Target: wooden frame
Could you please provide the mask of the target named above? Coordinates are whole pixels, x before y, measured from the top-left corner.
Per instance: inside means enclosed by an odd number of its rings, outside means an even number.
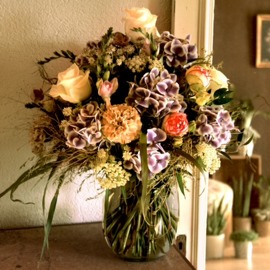
[[[270,14],[266,15],[264,14],[261,14],[257,15],[257,23],[256,27],[257,31],[256,36],[256,67],[259,68],[270,68]]]

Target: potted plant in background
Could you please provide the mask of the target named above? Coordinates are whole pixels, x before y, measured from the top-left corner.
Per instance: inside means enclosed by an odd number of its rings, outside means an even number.
[[[252,123],[256,116],[261,116],[265,119],[270,119],[270,112],[263,111],[255,108],[254,101],[256,100],[258,103],[258,99],[262,99],[264,104],[260,105],[261,108],[265,104],[267,105],[265,98],[259,95],[258,95],[251,99],[234,99],[233,104],[234,108],[235,107],[239,109],[235,111],[236,120],[236,124],[242,132],[236,135],[240,137],[238,139],[241,143],[237,149],[238,155],[243,155],[252,156],[255,143],[261,136],[258,131],[253,128]]]
[[[257,239],[258,238],[258,234],[252,230],[248,231],[235,231],[231,233],[230,238],[234,243],[235,255],[236,258],[246,259],[250,260],[252,258],[253,248],[253,241]]]
[[[263,176],[261,176],[258,182],[254,183],[254,187],[258,189],[259,193],[259,208],[255,209],[252,209],[252,215],[254,220],[255,228],[259,235],[259,236],[264,237],[270,235],[270,178],[267,178]]]
[[[224,195],[217,206],[214,202],[211,212],[208,212],[207,219],[207,229],[206,234],[207,232],[206,243],[206,259],[214,259],[221,258],[223,257],[224,249],[225,235],[224,231],[226,224],[226,220],[225,215],[227,208],[228,205],[223,205]]]
[[[250,209],[251,195],[253,183],[254,176],[252,173],[248,178],[248,174],[242,174],[242,176],[238,178],[240,179],[234,177],[232,181],[232,186],[234,194],[233,203],[233,230],[235,231],[244,230],[248,231],[251,230],[252,220],[250,216]]]

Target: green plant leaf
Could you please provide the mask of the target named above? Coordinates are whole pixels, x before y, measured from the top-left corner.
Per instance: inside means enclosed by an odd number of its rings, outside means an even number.
[[[59,178],[58,186],[57,187],[54,195],[51,201],[49,209],[46,223],[44,227],[44,238],[43,245],[41,253],[41,259],[42,257],[43,259],[46,248],[48,251],[49,245],[49,237],[52,225],[52,223],[56,207],[60,189],[64,181],[63,182],[65,174],[64,172]]]
[[[179,187],[181,192],[184,196],[185,198],[185,191],[183,181],[182,175],[179,173],[176,174],[176,175]]]
[[[247,141],[242,144],[244,147],[244,145],[248,145],[253,139],[254,135],[252,135]]]
[[[53,52],[54,56],[49,57],[45,57],[44,60],[40,60],[37,62],[39,65],[43,65],[48,63],[52,61],[52,60],[56,60],[60,58],[63,58],[68,59],[72,62],[74,62],[76,57],[76,55],[72,52],[68,50],[64,51],[66,50],[61,50],[61,53],[57,52],[58,51]]]
[[[183,157],[190,161],[194,166],[195,164],[195,167],[197,167],[204,177],[206,180],[207,178],[207,177],[205,173],[204,167],[200,159],[196,159],[192,157],[192,156],[185,152],[179,149],[177,149],[177,153],[181,155]]]
[[[14,195],[15,191],[19,188],[19,186],[30,180],[31,180],[40,175],[42,175],[51,170],[55,163],[53,162],[49,162],[44,164],[44,160],[38,160],[36,164],[34,165],[29,169],[24,172],[14,183],[1,193],[0,194],[0,198],[2,197],[9,192],[10,192],[10,197],[12,201],[16,202],[25,203],[23,204],[28,204],[31,202],[26,203],[21,200],[17,199],[14,199]]]
[[[148,164],[147,145],[147,134],[143,132],[141,132],[140,139],[140,155],[141,159],[142,175],[142,190],[141,203],[141,207],[142,213],[145,219],[147,218],[147,207],[148,209],[150,199],[148,193],[147,195],[148,185]]]
[[[223,105],[228,103],[234,99],[231,98],[217,98],[219,99],[215,99],[213,102],[214,105]]]

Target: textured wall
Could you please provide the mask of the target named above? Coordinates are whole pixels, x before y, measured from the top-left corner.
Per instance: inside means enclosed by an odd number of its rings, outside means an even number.
[[[31,150],[28,143],[27,127],[33,113],[24,109],[24,103],[29,99],[28,95],[33,88],[42,86],[35,62],[45,56],[51,56],[53,51],[67,48],[77,54],[88,40],[99,38],[111,26],[116,30],[123,31],[123,26],[121,20],[124,8],[135,7],[146,7],[159,16],[157,25],[160,31],[171,29],[171,0],[104,0],[100,1],[92,0],[27,0],[23,1],[13,0],[1,0],[0,11],[0,57],[1,61],[0,78],[0,154],[0,192],[14,181],[20,173],[19,167],[31,156]],[[8,196],[0,200],[0,228],[9,228],[34,226],[43,224],[41,201],[44,181],[40,181],[37,185],[26,184],[16,193],[16,197],[26,201],[33,201],[36,205],[23,205],[19,203],[12,203]],[[67,223],[86,222],[101,219],[101,200],[86,200],[90,196],[96,195],[90,192],[94,188],[90,184],[83,186],[82,192],[77,193],[79,182],[76,178],[74,182],[64,188],[59,199],[59,204],[54,223]],[[53,74],[65,67],[65,63],[57,63],[48,71]]]
[[[265,103],[262,98],[253,98],[257,95],[260,95],[267,99],[270,105],[270,84],[269,85],[270,74],[270,69],[259,69],[255,67],[256,37],[256,14],[270,14],[270,4],[269,0],[259,0],[261,1],[245,0],[216,0],[215,7],[214,46],[214,64],[223,62],[223,69],[225,73],[230,79],[237,89],[237,93],[240,98],[249,98],[253,99],[257,109],[262,109],[270,112],[270,106]],[[255,146],[254,152],[262,155],[263,174],[270,176],[270,157],[269,153],[270,143],[269,139],[270,133],[270,121],[259,116],[254,119],[252,124],[257,131],[261,134],[261,139],[258,140]]]

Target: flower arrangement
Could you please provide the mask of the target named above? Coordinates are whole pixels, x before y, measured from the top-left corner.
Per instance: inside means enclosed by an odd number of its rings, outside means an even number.
[[[64,183],[74,175],[87,172],[94,174],[102,190],[106,190],[106,197],[110,196],[110,191],[120,187],[125,202],[131,195],[139,191],[142,197],[137,207],[144,218],[149,218],[146,213],[149,205],[155,204],[158,199],[168,196],[174,183],[178,183],[182,193],[185,189],[185,176],[190,174],[190,166],[196,166],[202,172],[213,174],[220,166],[220,154],[225,154],[226,145],[232,142],[232,133],[237,130],[234,124],[232,112],[226,109],[226,105],[232,100],[232,93],[229,88],[229,81],[225,75],[211,64],[211,57],[199,58],[196,46],[191,43],[190,36],[179,38],[167,31],[160,34],[155,26],[157,17],[144,8],[140,9],[134,8],[126,11],[125,21],[125,33],[115,32],[110,28],[98,41],[90,41],[78,56],[70,51],[55,52],[52,56],[38,62],[44,85],[43,89],[34,89],[26,108],[36,109],[40,112],[33,123],[30,132],[32,148],[37,160],[33,167],[27,170],[7,189],[1,193],[0,198],[10,191],[12,199],[15,191],[20,185],[40,175],[48,174],[47,182],[56,179],[57,187],[51,202],[45,228],[43,251],[47,247],[49,234],[51,228],[58,195]],[[44,66],[57,59],[67,59],[72,64],[65,70],[59,72],[57,78],[48,75]],[[177,219],[168,214],[167,219],[176,227]],[[127,248],[127,240],[118,247],[122,250]],[[154,210],[162,209],[161,203]],[[43,198],[43,206],[46,195],[46,187]],[[132,220],[128,219],[125,230]],[[132,193],[126,186],[132,186]],[[149,195],[155,189],[155,195]],[[124,227],[120,231],[123,236]]]

